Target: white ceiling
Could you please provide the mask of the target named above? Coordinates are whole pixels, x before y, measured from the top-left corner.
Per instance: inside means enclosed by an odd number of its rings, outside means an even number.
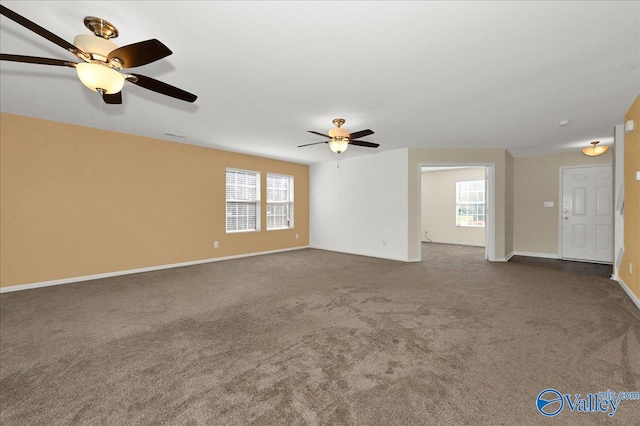
[[[362,139],[382,144],[378,149],[351,147],[342,158],[408,147],[507,148],[515,156],[567,151],[588,145],[593,139],[611,144],[614,124],[621,124],[625,113],[640,91],[640,1],[534,2],[344,2],[66,1],[1,1],[7,7],[72,43],[76,34],[89,34],[83,24],[84,16],[96,16],[112,22],[121,33],[114,41],[121,46],[152,38],[160,39],[174,54],[160,61],[130,70],[177,86],[199,96],[194,105],[160,95],[128,83],[123,88],[123,105],[101,105],[97,94],[82,86],[71,68],[2,62],[0,67],[1,111],[127,133],[309,164],[337,159],[326,144],[296,149],[296,145],[324,140],[306,131],[328,132],[333,118],[344,117],[349,131],[371,128],[376,134]],[[0,52],[73,60],[75,56],[2,16]],[[571,120],[570,126],[560,127],[559,120]]]

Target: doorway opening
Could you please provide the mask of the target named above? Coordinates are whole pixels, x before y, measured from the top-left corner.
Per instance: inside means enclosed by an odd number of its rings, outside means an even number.
[[[483,253],[485,260],[495,260],[495,219],[494,215],[495,197],[494,164],[465,164],[420,164],[420,201],[419,205],[420,233],[417,239],[420,246],[423,260],[429,257],[430,250],[424,250],[427,244],[446,244],[472,248],[471,253]]]

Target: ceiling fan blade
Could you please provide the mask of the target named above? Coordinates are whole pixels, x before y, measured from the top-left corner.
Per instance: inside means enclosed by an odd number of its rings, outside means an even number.
[[[152,78],[137,74],[130,74],[125,78],[130,82],[137,85],[152,91],[168,96],[193,103],[197,98],[197,96],[178,88],[163,82],[156,80]]]
[[[50,41],[74,54],[75,55],[81,57],[88,57],[88,55],[72,44],[31,21],[16,13],[4,6],[0,5],[0,13],[10,19]]]
[[[108,57],[108,61],[117,58],[122,62],[124,68],[132,68],[147,64],[156,61],[172,54],[172,51],[162,43],[155,39],[152,39],[144,41],[120,47],[109,53]]]
[[[105,92],[102,96],[103,99],[106,104],[122,104],[122,96],[121,92],[119,92],[112,94],[106,94]]]
[[[317,132],[313,131],[307,131],[310,133],[314,134],[328,138],[330,138],[330,136]]]
[[[326,142],[319,142],[306,144],[298,146],[299,147],[304,147],[314,145],[328,143],[328,141],[324,141]]]
[[[375,148],[379,147],[381,145],[380,144],[363,141],[355,140],[351,140],[349,143],[353,145],[366,147]]]
[[[60,66],[75,67],[76,63],[58,59],[45,58],[39,57],[19,55],[5,54],[0,54],[0,60],[27,63]]]
[[[356,139],[374,134],[374,133],[372,130],[368,129],[366,130],[364,130],[356,132],[350,134],[350,138],[351,140]]]

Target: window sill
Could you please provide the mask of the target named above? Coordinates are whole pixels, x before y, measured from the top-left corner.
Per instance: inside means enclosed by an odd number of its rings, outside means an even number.
[[[255,233],[260,232],[259,228],[258,230],[242,230],[226,231],[226,234],[236,234],[251,233]]]

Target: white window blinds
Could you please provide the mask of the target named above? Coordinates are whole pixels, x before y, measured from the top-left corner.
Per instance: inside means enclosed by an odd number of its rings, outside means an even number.
[[[267,230],[282,229],[293,228],[293,177],[273,174],[267,174]]]
[[[226,174],[226,232],[250,231],[259,230],[260,226],[259,214],[260,206],[260,173],[258,172],[227,169]]]
[[[485,180],[478,181],[468,181],[456,182],[456,226],[469,227],[485,227]]]

